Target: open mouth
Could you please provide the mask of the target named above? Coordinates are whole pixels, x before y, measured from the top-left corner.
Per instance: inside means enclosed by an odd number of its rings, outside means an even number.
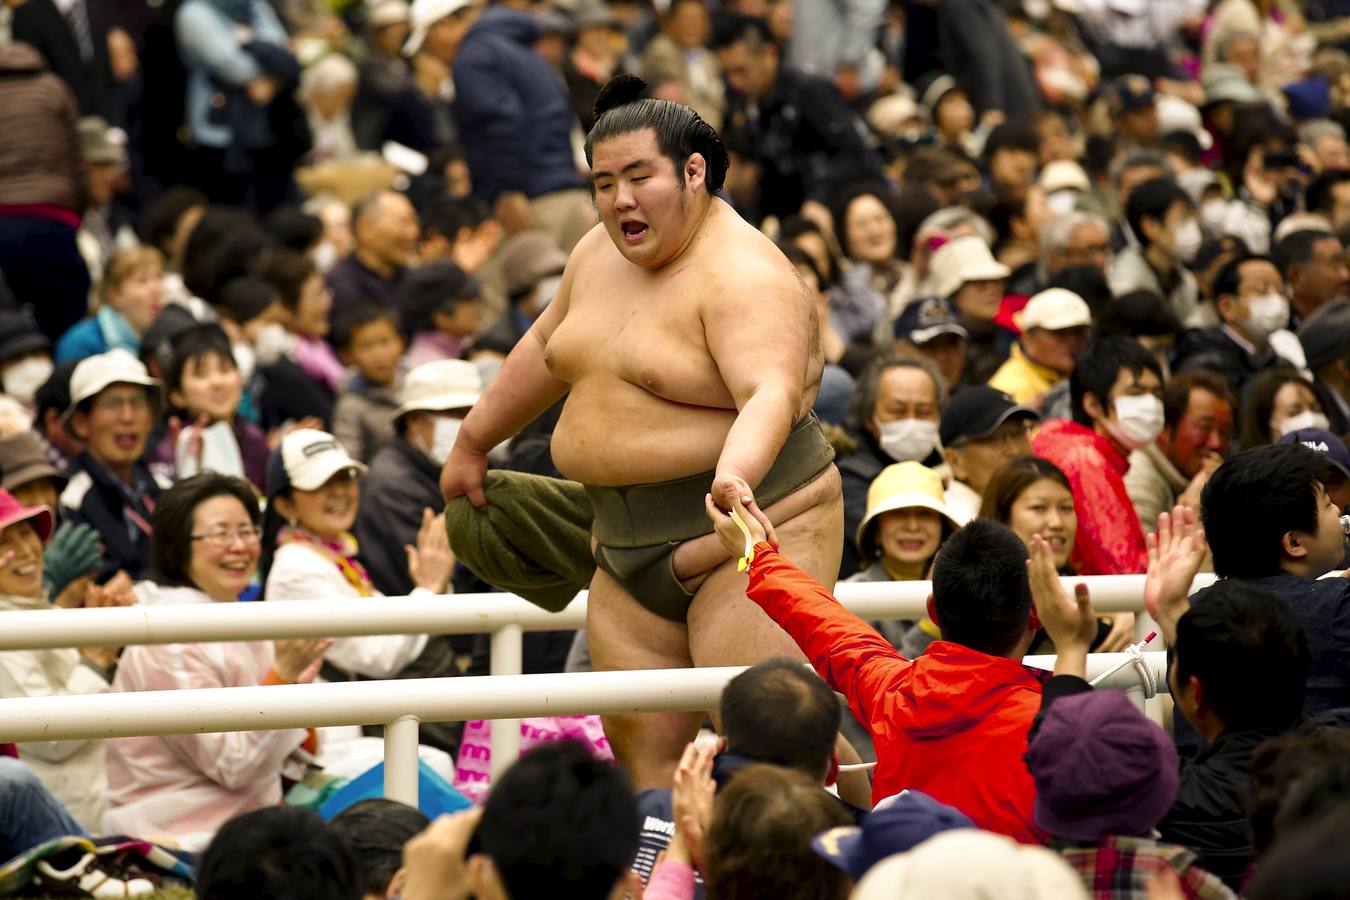
[[[250,567],[250,563],[246,560],[239,560],[241,561],[221,562],[220,568],[233,574],[242,574],[247,573]]]
[[[898,543],[901,549],[908,552],[916,552],[922,550],[925,542],[921,539],[915,539],[913,540],[902,540]]]
[[[1046,539],[1051,549],[1056,552],[1061,551],[1066,548],[1067,542],[1065,538],[1061,537],[1051,537]]]
[[[126,450],[134,450],[139,442],[139,435],[135,434],[116,434],[114,437],[114,443],[119,449]]]
[[[18,565],[11,568],[11,574],[17,577],[28,577],[34,575],[38,570],[36,563],[31,562]]]
[[[634,220],[630,220],[621,223],[621,227],[625,240],[629,243],[636,243],[641,241],[645,237],[649,230],[649,226],[645,223]]]
[[[344,514],[350,511],[352,507],[352,503],[348,498],[330,500],[325,503],[323,508],[325,513],[330,514]]]

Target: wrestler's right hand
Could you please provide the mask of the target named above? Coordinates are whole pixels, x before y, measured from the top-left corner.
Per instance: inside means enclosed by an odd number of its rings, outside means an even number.
[[[447,457],[440,476],[440,487],[447,502],[461,496],[466,496],[475,507],[481,509],[486,508],[487,502],[483,487],[487,466],[486,454],[470,450],[458,442]]]

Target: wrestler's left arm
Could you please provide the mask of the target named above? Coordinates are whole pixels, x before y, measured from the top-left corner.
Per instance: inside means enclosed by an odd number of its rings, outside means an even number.
[[[772,466],[798,416],[813,351],[817,352],[815,309],[785,259],[768,259],[722,278],[717,290],[710,292],[701,313],[707,345],[739,412],[722,448],[713,483],[713,496],[723,508],[730,508],[729,496],[748,497]]]

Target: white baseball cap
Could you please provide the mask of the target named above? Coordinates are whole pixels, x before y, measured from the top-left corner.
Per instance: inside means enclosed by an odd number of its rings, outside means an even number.
[[[1033,296],[1026,305],[1015,317],[1016,323],[1023,333],[1033,328],[1039,328],[1051,331],[1090,326],[1093,322],[1089,305],[1077,294],[1064,288],[1050,288]]]
[[[1062,190],[1074,190],[1086,193],[1091,189],[1091,183],[1083,167],[1074,160],[1056,160],[1047,164],[1042,170],[1038,179],[1038,184],[1047,194]]]
[[[71,375],[70,384],[71,401],[62,418],[68,418],[83,401],[95,396],[113,384],[128,384],[158,389],[162,382],[150,376],[144,364],[127,350],[119,348],[85,358],[77,364]],[[155,400],[159,400],[157,391],[152,394]]]
[[[403,48],[404,55],[411,56],[420,50],[430,28],[437,22],[471,5],[470,0],[414,0],[409,12],[411,32]]]
[[[1011,273],[1008,267],[998,262],[983,239],[975,235],[963,235],[949,240],[934,252],[930,261],[930,270],[934,278],[937,295],[949,299],[964,285],[970,282],[1002,280],[1009,277]]]
[[[286,479],[291,487],[308,491],[317,490],[340,472],[349,471],[354,475],[364,475],[368,468],[358,461],[352,459],[340,442],[331,434],[313,429],[297,429],[286,435],[281,444],[280,457]]]
[[[406,0],[376,0],[367,4],[367,24],[370,29],[377,29],[400,23],[408,22],[410,15],[410,8]]]
[[[442,411],[472,407],[481,396],[483,388],[482,378],[477,365],[464,360],[448,359],[428,362],[414,368],[405,377],[399,394],[400,406],[391,414],[394,420],[412,411]]]

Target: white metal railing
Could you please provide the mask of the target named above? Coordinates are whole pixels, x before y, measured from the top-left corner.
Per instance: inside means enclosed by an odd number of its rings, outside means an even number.
[[[724,685],[745,667],[469,677],[243,687],[0,699],[0,740],[17,742],[109,738],[135,736],[373,724],[385,724],[385,794],[392,799],[417,805],[417,726],[420,721],[452,721],[545,715],[607,714],[715,709]],[[1093,654],[1088,657],[1088,678],[1107,672],[1129,657],[1125,654]],[[1129,665],[1109,677],[1101,686],[1129,689],[1141,686],[1140,674]],[[1166,685],[1164,652],[1143,653],[1144,663],[1159,683]],[[1052,670],[1054,657],[1027,657],[1027,664]],[[499,758],[494,745],[492,762],[494,775],[515,759]]]
[[[385,597],[370,601],[330,600],[142,606],[78,610],[55,609],[4,613],[0,630],[0,651],[51,648],[398,634],[491,634],[490,671],[493,676],[518,675],[522,670],[524,631],[554,631],[584,627],[588,597],[583,591],[563,610],[553,614],[510,593],[452,595],[431,599]],[[867,620],[917,619],[925,615],[932,582],[837,583],[834,594],[846,608]],[[1100,612],[1142,612],[1144,575],[1064,577],[1067,591],[1080,582],[1088,585],[1094,608]],[[519,756],[519,723],[505,721],[491,730],[494,769]],[[1200,575],[1194,582],[1193,591],[1213,583],[1213,575]]]

